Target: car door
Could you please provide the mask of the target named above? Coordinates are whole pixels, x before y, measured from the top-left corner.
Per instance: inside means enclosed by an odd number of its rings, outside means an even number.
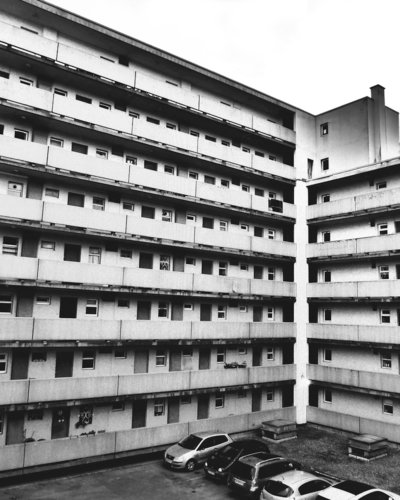
[[[214,447],[214,437],[208,437],[203,440],[198,446],[196,456],[198,461],[205,461],[208,456],[213,453]]]
[[[228,439],[226,435],[218,435],[214,437],[213,451],[219,450],[220,449],[224,447],[228,444]]]

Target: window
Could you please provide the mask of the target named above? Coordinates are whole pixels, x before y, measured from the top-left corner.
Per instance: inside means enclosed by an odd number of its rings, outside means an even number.
[[[159,302],[158,307],[158,317],[163,318],[168,318],[169,316],[169,304],[166,302]]]
[[[130,110],[129,109],[128,114],[129,116],[135,119],[139,119],[140,118],[140,114],[134,111]]]
[[[95,367],[95,352],[91,350],[84,350],[82,353],[82,369],[94,369]]]
[[[162,398],[156,398],[154,401],[154,416],[160,416],[164,415],[165,411],[165,400]]]
[[[380,321],[381,323],[385,323],[387,324],[391,322],[391,311],[388,309],[381,309],[380,312]]]
[[[173,218],[172,214],[172,210],[170,210],[162,209],[162,221],[171,222],[172,222],[172,218]]]
[[[40,410],[32,410],[28,411],[27,416],[28,421],[43,420],[43,410],[39,409]]]
[[[383,402],[383,413],[393,415],[393,401],[389,399],[384,399]]]
[[[144,168],[149,170],[156,171],[158,170],[158,164],[156,162],[145,160],[144,163]]]
[[[198,174],[197,172],[189,171],[188,173],[188,177],[195,180],[198,180]]]
[[[107,103],[100,101],[99,103],[99,107],[106,110],[111,110],[111,105],[108,103]]]
[[[225,261],[220,261],[219,264],[219,275],[222,276],[227,276],[227,271],[228,263]]]
[[[54,88],[54,94],[57,95],[64,97],[67,97],[68,93],[67,91],[59,88]]]
[[[331,282],[331,271],[329,270],[323,270],[322,273],[323,278],[323,282]]]
[[[382,182],[377,182],[376,184],[376,188],[377,190],[384,189],[387,187],[387,182],[385,181],[380,181]]]
[[[247,313],[248,311],[248,307],[245,305],[240,305],[239,308],[239,312],[242,313]]]
[[[214,219],[212,218],[207,217],[203,217],[203,227],[206,228],[213,229],[214,227]]]
[[[2,78],[9,79],[10,75],[10,73],[3,70],[0,70],[0,77]]]
[[[205,135],[205,139],[212,142],[216,142],[216,137],[208,135]]]
[[[220,220],[219,223],[219,227],[220,231],[227,231],[228,229],[228,221],[222,220]]]
[[[325,361],[329,362],[332,361],[332,350],[330,349],[324,349],[324,361]]]
[[[324,123],[320,125],[320,135],[323,136],[327,135],[329,130],[328,125],[328,123]]]
[[[261,227],[255,226],[254,229],[254,236],[257,237],[263,237],[264,231],[265,230]]]
[[[101,262],[101,248],[99,247],[89,247],[89,263],[98,264],[102,263]]]
[[[200,133],[194,130],[190,130],[189,134],[196,137],[199,137],[200,134],[198,134]]]
[[[140,320],[150,320],[151,318],[151,302],[147,301],[138,301],[137,306],[137,319]]]
[[[155,362],[156,360],[156,366],[166,366],[166,352],[165,350],[157,349],[156,352],[156,357]]]
[[[11,196],[20,197],[22,197],[23,193],[23,185],[24,184],[11,181],[9,181],[8,184],[8,189],[7,194]]]
[[[185,303],[183,306],[183,308],[184,310],[193,311],[193,304],[189,303]]]
[[[153,207],[143,206],[142,207],[141,212],[141,216],[144,218],[154,219],[155,217],[155,210]]]
[[[192,347],[184,347],[182,350],[182,355],[185,357],[193,357],[193,351]]]
[[[269,160],[273,161],[277,161],[277,157],[274,155],[270,155],[268,156]]]
[[[88,146],[83,144],[72,142],[71,147],[71,151],[87,155],[88,153]]]
[[[269,267],[268,266],[267,271],[268,280],[275,280],[275,268],[273,267]]]
[[[32,86],[34,85],[34,81],[31,79],[30,79],[23,77],[19,77],[19,80],[21,84],[28,86]]]
[[[230,142],[226,140],[221,140],[221,143],[223,146],[230,147]]]
[[[93,197],[93,203],[92,208],[96,210],[104,211],[105,207],[105,199],[100,197]]]
[[[392,368],[392,356],[390,351],[385,351],[381,353],[381,367],[384,368]]]
[[[331,240],[331,235],[330,231],[326,231],[322,232],[322,238],[323,242],[330,242]]]
[[[323,312],[323,320],[326,322],[331,321],[332,317],[332,310],[330,309],[324,309]]]
[[[150,269],[154,268],[153,267],[153,254],[145,253],[140,253],[139,256],[139,268]]]
[[[267,320],[271,321],[272,320],[273,322],[274,318],[274,308],[272,307],[268,307],[267,310]]]
[[[181,404],[191,404],[191,396],[189,395],[183,395],[180,400]]]
[[[10,314],[12,313],[13,305],[13,297],[10,295],[0,295],[0,314]]]
[[[259,188],[255,188],[255,195],[257,196],[264,197],[264,190]]]
[[[242,149],[242,151],[246,153],[250,153],[250,148],[243,146]]]
[[[46,362],[47,360],[47,355],[46,351],[34,351],[33,353],[32,351],[31,358],[32,362]]]
[[[126,350],[119,348],[120,349],[115,349],[114,353],[114,357],[117,359],[125,359],[127,358],[127,354]]]
[[[218,348],[217,351],[217,363],[224,363],[225,361],[225,349],[223,348]]]
[[[128,249],[120,249],[120,257],[122,258],[126,258],[131,259],[132,257],[132,250]]]
[[[14,129],[14,137],[17,139],[28,141],[29,139],[29,132],[25,130],[19,129]]]
[[[3,254],[12,255],[18,255],[18,246],[19,242],[18,238],[5,236],[3,238],[2,252]]]
[[[274,352],[274,348],[272,347],[267,347],[266,350],[266,359],[270,361],[275,359]]]
[[[206,175],[204,175],[204,182],[210,184],[215,185],[216,180],[215,177],[210,176]]]
[[[249,231],[249,225],[247,224],[240,224],[240,229],[244,231]]]
[[[50,305],[51,303],[51,297],[49,296],[37,296],[36,299],[36,303],[40,305]]]
[[[379,275],[380,279],[389,279],[389,266],[387,265],[381,265],[383,266],[379,266]]]
[[[175,171],[174,167],[172,166],[165,165],[164,168],[164,172],[171,175],[174,175]]]
[[[220,183],[222,187],[227,188],[229,188],[230,184],[229,180],[223,179],[221,179]]]
[[[259,151],[255,151],[254,154],[257,156],[261,157],[265,157],[265,154],[263,152]]]
[[[227,311],[226,306],[222,305],[218,305],[217,308],[217,318],[220,319],[226,319],[226,315]]]
[[[248,271],[249,269],[249,265],[247,264],[240,264],[240,270],[243,271]]]
[[[212,275],[213,273],[213,261],[203,259],[202,262],[202,266],[201,273],[203,274]]]
[[[268,229],[267,232],[268,239],[275,239],[276,231],[272,229]]]
[[[68,196],[67,204],[73,206],[80,207],[84,207],[84,195],[79,193],[74,193],[70,192],[69,191]]]
[[[59,196],[59,192],[60,193],[58,189],[52,188],[45,188],[45,196],[50,197],[57,198],[58,200]]]
[[[266,399],[269,403],[270,402],[274,401],[274,390],[270,389],[266,391]]]
[[[0,373],[6,373],[7,371],[7,364],[8,358],[7,353],[0,353]]]
[[[129,155],[127,155],[125,159],[125,162],[128,164],[136,165],[137,163],[137,158]]]
[[[111,410],[112,412],[117,411],[124,411],[125,409],[125,403],[122,401],[117,401],[112,404]]]
[[[167,122],[166,124],[166,128],[173,130],[176,130],[177,128],[178,127],[174,124]]]
[[[254,265],[253,271],[253,275],[254,279],[263,279],[263,276],[264,270],[263,266],[260,266]]]
[[[86,316],[87,315],[97,315],[98,313],[98,300],[96,299],[87,299],[85,311]]]
[[[134,211],[134,203],[130,202],[126,202],[124,201],[123,200],[122,205],[123,210],[132,211]]]
[[[60,147],[62,148],[64,145],[64,140],[60,138],[54,137],[50,137],[49,141],[49,145],[51,146]]]
[[[100,148],[96,148],[96,157],[98,158],[107,159],[109,154],[108,151]]]
[[[246,192],[250,192],[250,186],[248,185],[242,184],[241,189],[242,187],[242,191]]]
[[[146,119],[147,122],[158,125],[160,124],[160,120],[152,117],[147,116]]]
[[[83,102],[88,104],[92,104],[92,99],[88,97],[82,95],[76,94],[75,99],[81,102]]]
[[[331,389],[325,389],[324,392],[324,402],[331,403],[332,403],[332,393]]]
[[[388,233],[388,224],[386,223],[381,223],[377,225],[378,230],[378,234],[381,235],[387,235]]]
[[[326,171],[329,170],[329,159],[327,158],[323,158],[325,159],[321,159],[321,169],[322,171]]]
[[[225,395],[221,393],[216,393],[215,398],[215,408],[222,408],[224,407],[225,399]]]
[[[121,308],[128,308],[130,307],[130,303],[129,299],[118,299],[117,304],[118,307]]]
[[[196,222],[197,219],[196,215],[192,214],[187,214],[186,219],[187,221],[192,222]]]
[[[171,257],[167,255],[161,255],[160,258],[160,270],[164,270],[169,271],[170,269],[170,265]]]
[[[321,195],[321,202],[324,203],[330,202],[330,194],[325,194]]]
[[[185,262],[188,265],[196,265],[196,259],[192,257],[186,257]]]
[[[239,346],[238,350],[238,354],[241,355],[246,355],[247,353],[247,347],[245,346]]]

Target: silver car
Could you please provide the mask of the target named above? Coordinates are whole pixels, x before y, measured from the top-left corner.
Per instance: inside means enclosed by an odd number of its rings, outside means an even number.
[[[232,439],[228,434],[217,432],[200,432],[191,434],[166,450],[164,456],[164,463],[168,466],[174,469],[186,469],[188,472],[194,470],[197,465],[206,461],[206,459],[216,451],[231,443]]]
[[[319,493],[333,485],[334,481],[302,470],[292,470],[272,477],[266,482],[261,492],[260,500],[281,500],[284,498],[292,500],[315,500]]]

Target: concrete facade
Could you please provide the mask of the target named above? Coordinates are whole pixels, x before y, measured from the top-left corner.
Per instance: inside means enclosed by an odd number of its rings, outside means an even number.
[[[395,334],[398,288],[396,199],[400,184],[398,173],[398,115],[384,105],[384,88],[375,85],[369,97],[315,116],[125,36],[37,0],[0,1],[0,340],[0,469],[5,475],[62,462],[109,458],[164,446],[188,431],[212,429],[240,432],[256,428],[264,419],[287,418],[300,422],[324,420],[334,426],[358,416],[348,411],[349,399],[359,401],[360,417],[382,423],[385,436],[392,440],[398,402],[395,384],[399,373]]]

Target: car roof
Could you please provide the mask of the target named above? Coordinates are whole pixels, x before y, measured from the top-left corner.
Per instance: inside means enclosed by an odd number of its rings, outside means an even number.
[[[374,487],[365,483],[362,483],[357,481],[349,480],[345,480],[335,485],[335,488],[339,489],[352,494],[357,495],[371,489],[374,489]]]
[[[229,438],[229,435],[223,432],[207,431],[203,431],[201,432],[195,432],[190,434],[197,437],[198,437],[202,439],[209,437],[220,435],[228,436]]]
[[[254,439],[237,439],[239,440],[234,440],[230,445],[238,448],[242,446],[245,446],[258,444],[267,447],[267,444],[260,440]]]
[[[324,480],[332,484],[328,479],[303,470],[290,470],[274,476],[270,478],[270,480],[282,482],[289,486],[295,485],[309,480],[316,479]]]
[[[283,457],[280,456],[275,454],[271,454],[266,452],[255,452],[257,453],[250,454],[240,459],[240,462],[244,463],[251,466],[254,466],[262,462],[269,461],[276,461],[283,460]]]

